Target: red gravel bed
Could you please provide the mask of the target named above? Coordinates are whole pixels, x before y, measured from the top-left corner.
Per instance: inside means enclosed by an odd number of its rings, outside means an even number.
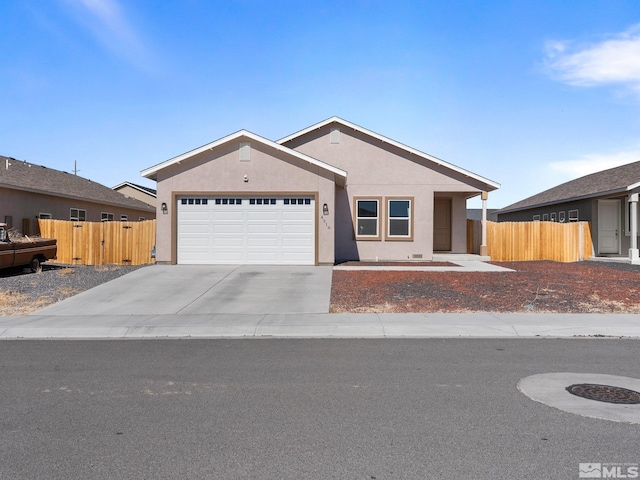
[[[589,262],[563,263],[545,262],[526,262],[492,263],[515,270],[514,272],[465,272],[363,271],[335,270],[333,274],[330,311],[334,313],[350,312],[354,313],[469,312],[537,312],[560,313],[640,313],[640,267],[622,264]]]

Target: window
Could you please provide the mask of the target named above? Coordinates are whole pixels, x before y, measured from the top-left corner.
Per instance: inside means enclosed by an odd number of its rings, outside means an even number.
[[[38,216],[39,219],[52,219],[52,214],[48,213],[39,213]]]
[[[556,214],[555,212],[550,214],[550,219],[552,222],[556,222]]]
[[[534,215],[533,217],[533,221],[540,221],[540,215]]]
[[[114,214],[112,213],[105,212],[101,212],[101,221],[113,221],[114,219]]]
[[[560,211],[558,214],[558,220],[560,223],[564,223],[565,221],[565,213],[564,211]]]
[[[138,221],[145,221],[145,217],[140,217],[139,216]]]
[[[412,208],[413,198],[387,198],[387,227],[386,238],[389,240],[412,240],[413,235],[412,228]]]
[[[71,209],[70,210],[70,220],[73,221],[85,221],[86,219],[86,210],[82,209],[77,209],[73,208]]]
[[[356,239],[361,240],[380,240],[380,228],[379,223],[380,217],[379,212],[381,203],[379,198],[355,198],[355,215]]]
[[[126,221],[128,220],[128,216],[126,215],[121,215],[120,217],[120,221]]]
[[[545,221],[549,221],[549,214],[543,214],[542,216],[542,220]]]
[[[569,222],[577,222],[578,220],[578,211],[577,209],[575,210],[569,210],[568,214],[569,220]]]

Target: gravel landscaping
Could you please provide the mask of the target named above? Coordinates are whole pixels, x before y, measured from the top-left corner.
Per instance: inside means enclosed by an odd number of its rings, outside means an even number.
[[[565,263],[538,261],[536,262],[491,262],[515,270],[514,272],[434,272],[371,270],[334,270],[332,285],[330,311],[334,313],[352,312],[357,313],[472,312],[476,311],[495,312],[600,313],[640,313],[640,266],[621,263],[593,262]],[[41,273],[27,273],[21,268],[0,271],[0,316],[26,315],[142,267],[118,266],[70,266],[45,264]]]
[[[41,273],[31,273],[28,269],[18,268],[8,269],[0,271],[0,316],[26,315],[69,297],[131,272],[142,267],[136,266],[119,266],[115,265],[103,266],[90,266],[74,265],[70,266],[56,265],[47,263],[43,265]]]
[[[640,313],[640,266],[621,263],[592,261],[573,263],[564,263],[545,261],[526,262],[491,262],[515,271],[511,272],[428,272],[375,270],[371,271],[333,271],[331,313],[414,313],[437,312],[504,312],[587,313]]]

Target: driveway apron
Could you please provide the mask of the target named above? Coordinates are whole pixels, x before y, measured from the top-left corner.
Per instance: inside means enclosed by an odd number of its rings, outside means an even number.
[[[39,311],[37,315],[61,315],[68,316],[83,315],[158,315],[175,314],[186,315],[219,314],[270,314],[329,313],[332,266],[210,266],[155,265],[142,268]]]

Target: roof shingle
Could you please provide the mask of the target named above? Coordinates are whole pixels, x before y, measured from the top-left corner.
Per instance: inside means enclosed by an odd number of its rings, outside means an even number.
[[[147,212],[155,210],[155,208],[141,201],[124,195],[105,186],[82,177],[21,160],[17,160],[10,157],[0,156],[0,187],[5,187],[69,198],[73,198],[98,203],[130,208]]]
[[[597,197],[614,193],[627,191],[629,186],[640,182],[640,161],[628,164],[584,176],[557,186],[500,209],[499,213],[504,213],[532,208],[552,204],[593,197]]]

